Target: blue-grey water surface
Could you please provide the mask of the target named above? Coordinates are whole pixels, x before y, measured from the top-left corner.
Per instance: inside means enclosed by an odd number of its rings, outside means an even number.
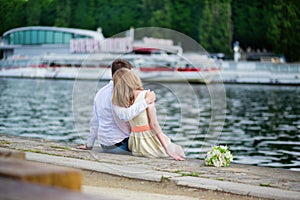
[[[177,143],[183,146],[188,157],[202,158],[207,150],[206,146],[216,144],[227,144],[234,155],[234,162],[246,164],[284,168],[294,170],[300,170],[300,99],[300,88],[295,86],[238,85],[225,85],[226,91],[226,116],[224,126],[219,129],[222,133],[219,137],[213,136],[213,132],[209,131],[212,116],[211,96],[206,85],[175,83],[146,83],[145,88],[154,90],[157,96],[156,107],[159,121],[165,133]],[[93,107],[93,98],[97,90],[108,82],[60,80],[26,79],[1,79],[0,81],[0,134],[6,134],[29,137],[41,138],[51,140],[72,142],[78,144],[84,142],[89,132],[89,124]]]

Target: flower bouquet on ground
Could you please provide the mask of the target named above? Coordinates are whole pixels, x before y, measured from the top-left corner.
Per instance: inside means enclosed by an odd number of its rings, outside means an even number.
[[[206,154],[205,159],[205,165],[219,167],[228,166],[233,159],[233,155],[231,153],[229,149],[229,147],[221,145],[219,146],[213,146],[211,150]]]

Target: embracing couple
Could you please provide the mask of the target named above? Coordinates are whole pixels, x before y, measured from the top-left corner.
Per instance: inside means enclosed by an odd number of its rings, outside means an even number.
[[[112,75],[113,79],[105,86],[98,91],[94,100],[94,112],[90,127],[90,132],[86,144],[78,146],[77,148],[87,150],[92,149],[97,137],[104,153],[130,154],[139,156],[159,158],[170,157],[179,161],[184,160],[184,153],[181,147],[173,143],[162,131],[157,120],[156,110],[154,101],[156,97],[154,91],[144,90],[140,79],[132,69],[132,65],[128,61],[120,59],[116,59],[111,66]]]

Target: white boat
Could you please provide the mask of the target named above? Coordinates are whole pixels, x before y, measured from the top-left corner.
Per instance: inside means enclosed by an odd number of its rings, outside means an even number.
[[[150,55],[126,54],[119,56],[112,54],[68,55],[53,55],[46,55],[29,58],[13,58],[1,61],[0,77],[29,78],[61,79],[96,80],[111,80],[111,75],[110,64],[117,58],[122,58],[128,60],[133,64],[134,69],[144,82],[183,82],[210,83],[218,71],[218,69],[211,67],[195,67],[182,59],[173,55]]]

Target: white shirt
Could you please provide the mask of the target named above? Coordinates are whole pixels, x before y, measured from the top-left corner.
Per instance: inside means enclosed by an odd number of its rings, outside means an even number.
[[[110,146],[120,142],[126,138],[130,136],[130,127],[128,121],[132,119],[139,114],[148,107],[145,99],[140,103],[135,104],[128,108],[122,108],[115,105],[113,110],[112,102],[113,82],[114,81],[110,81],[109,83],[98,91],[94,99],[94,106],[93,117],[90,124],[90,133],[87,140],[87,147],[93,147],[96,139],[99,138],[99,143],[106,146]]]

